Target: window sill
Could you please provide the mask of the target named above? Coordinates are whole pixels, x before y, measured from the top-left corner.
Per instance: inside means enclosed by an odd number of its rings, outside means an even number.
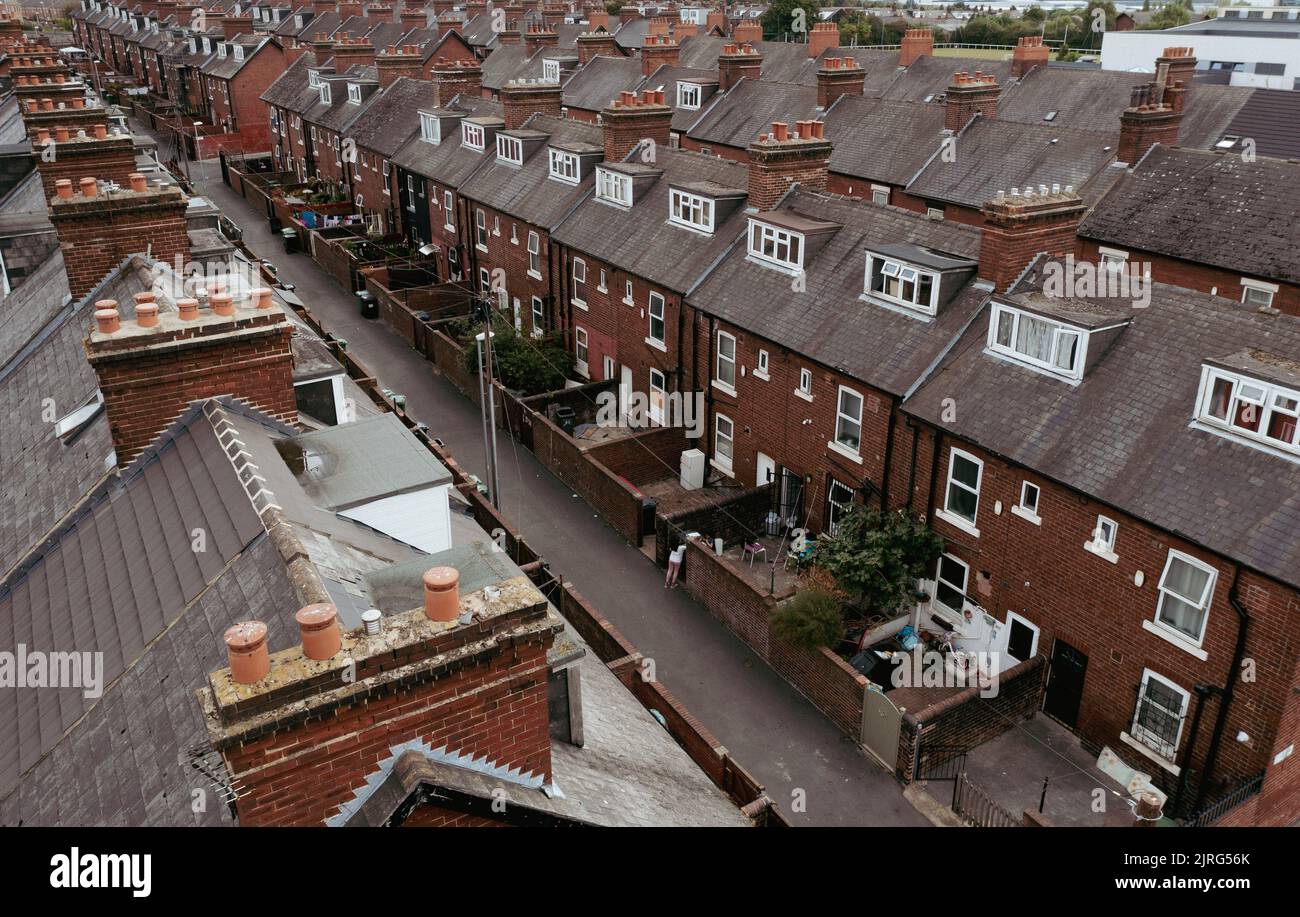
[[[799,389],[795,389],[793,394],[802,399],[810,403],[813,403],[813,396]]]
[[[572,305],[584,311],[589,311],[588,307],[585,301],[575,299],[571,299],[570,301]]]
[[[711,381],[712,387],[733,398],[738,397],[737,390],[733,387],[716,379]]]
[[[626,305],[633,308],[635,304],[633,300],[624,297],[621,301]]]
[[[954,515],[943,509],[936,509],[934,513],[935,517],[977,538],[980,537],[980,530],[971,523],[963,518]]]
[[[476,250],[485,253],[490,253],[488,248],[485,244],[476,243],[475,246]]]
[[[827,447],[832,451],[853,461],[858,464],[862,464],[863,460],[859,452],[851,449],[836,441],[832,440],[827,442]]]
[[[527,275],[531,278],[536,280],[540,280],[543,278],[539,272],[535,272],[531,270],[527,270]]]
[[[756,370],[752,374],[753,378],[755,378],[761,381],[770,381],[770,377],[768,373]]]
[[[1041,526],[1041,517],[1019,505],[1011,507],[1011,513],[1037,526]]]
[[[1113,564],[1118,563],[1118,555],[1111,551],[1091,541],[1083,543],[1084,550],[1097,556]]]
[[[1131,736],[1126,732],[1120,732],[1121,741],[1133,748],[1141,754],[1174,776],[1180,775],[1182,769],[1161,756],[1158,752]]]
[[[731,465],[724,464],[715,459],[709,459],[709,465],[727,477],[734,478],[734,473]]]
[[[1144,630],[1179,648],[1198,659],[1205,662],[1208,658],[1208,653],[1181,634],[1173,631],[1149,619],[1142,622],[1142,626]]]
[[[646,337],[644,343],[662,352],[667,353],[667,349],[666,344],[649,337]]]

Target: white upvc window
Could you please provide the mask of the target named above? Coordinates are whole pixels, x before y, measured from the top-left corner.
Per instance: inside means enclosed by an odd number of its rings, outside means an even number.
[[[734,393],[736,380],[736,340],[734,336],[726,332],[719,330],[716,348],[715,371],[715,381]]]
[[[1123,250],[1099,246],[1099,253],[1098,262],[1100,267],[1109,273],[1118,273],[1126,270],[1129,253]]]
[[[670,208],[669,219],[672,223],[712,234],[714,226],[714,201],[710,198],[673,188],[670,192]]]
[[[1258,307],[1272,307],[1275,296],[1279,289],[1279,285],[1242,277],[1241,282],[1243,291],[1241,302]]]
[[[716,414],[715,419],[715,430],[714,463],[721,470],[728,474],[732,472],[734,453],[734,424],[730,418],[722,414]]]
[[[549,151],[549,175],[553,179],[570,184],[577,184],[580,180],[580,158],[575,154],[552,148]]]
[[[589,375],[588,361],[589,357],[587,331],[578,325],[575,329],[575,346],[576,368],[579,373],[585,377]]]
[[[485,138],[483,126],[466,122],[462,122],[462,144],[471,149],[479,151],[483,151],[485,147]]]
[[[1059,376],[1071,379],[1081,379],[1087,342],[1087,332],[995,302],[991,314],[987,346],[993,351]]]
[[[633,284],[631,280],[627,280],[625,283],[625,294],[623,300],[624,303],[630,306],[634,304],[634,295]]]
[[[597,168],[597,198],[604,201],[623,207],[630,207],[632,203],[632,184],[630,178],[626,176],[605,168]]]
[[[648,333],[647,342],[662,347],[666,339],[665,300],[661,293],[651,292],[648,298]]]
[[[811,401],[812,397],[813,375],[811,370],[807,368],[800,368],[798,385],[794,393],[807,400]]]
[[[1218,572],[1214,568],[1190,556],[1171,549],[1158,586],[1159,597],[1154,622],[1157,627],[1165,629],[1199,647],[1203,640]]]
[[[481,209],[475,209],[476,246],[483,251],[488,251],[488,241],[489,235],[486,224],[486,217],[485,212]]]
[[[584,260],[575,256],[573,260],[572,271],[572,302],[576,305],[585,306],[586,265]]]
[[[515,165],[522,165],[523,155],[523,143],[519,138],[503,135],[497,135],[497,159],[502,162]]]
[[[319,84],[320,98],[320,102],[323,104],[332,104],[331,88],[328,82],[323,81]]]
[[[1012,513],[1036,524],[1041,524],[1041,519],[1039,515],[1039,507],[1041,494],[1039,486],[1027,480],[1022,482],[1020,498],[1017,505],[1012,507]]]
[[[936,577],[935,601],[954,612],[961,613],[963,610],[968,582],[969,568],[967,564],[950,554],[944,553],[938,561]]]
[[[416,193],[414,175],[409,173],[406,175],[407,207],[408,211],[415,212],[416,208],[415,203]]]
[[[540,297],[534,296],[532,299],[532,320],[533,328],[532,333],[534,337],[540,337],[544,334],[545,326],[544,304]]]
[[[540,267],[540,241],[539,234],[535,231],[530,231],[528,237],[527,245],[528,257],[528,273],[535,278],[541,278]]]
[[[1090,538],[1084,545],[1085,550],[1095,554],[1113,563],[1117,562],[1116,548],[1118,525],[1113,519],[1104,515],[1098,515]]]
[[[440,143],[441,138],[440,121],[436,116],[426,113],[420,113],[421,139],[426,142],[436,145]]]
[[[749,226],[748,253],[750,257],[769,265],[788,271],[798,272],[802,270],[803,238],[802,234],[779,228],[751,219]]]
[[[1178,685],[1149,669],[1144,669],[1137,702],[1130,732],[1132,739],[1171,764],[1175,759],[1191,695]]]
[[[1242,437],[1293,453],[1300,453],[1300,391],[1294,390],[1215,367],[1203,367],[1200,399],[1197,414],[1199,420]]]
[[[857,454],[861,449],[863,399],[860,393],[841,385],[839,390],[834,444]]]
[[[560,79],[560,62],[556,59],[548,58],[543,60],[543,78],[545,82],[552,83],[558,83]]]
[[[938,276],[904,262],[868,252],[866,256],[865,294],[930,315],[937,314]]]
[[[453,192],[449,190],[445,190],[443,196],[444,224],[444,228],[450,231],[454,231],[455,227],[454,206],[454,197]]]
[[[871,199],[873,203],[881,205],[888,205],[890,198],[890,188],[886,186],[872,184],[871,187]]]
[[[977,518],[983,462],[975,456],[953,447],[950,452],[942,517],[964,529],[978,535],[978,530],[974,528]]]
[[[757,378],[766,381],[769,379],[769,362],[770,360],[768,351],[764,349],[760,349],[757,354],[756,363],[756,368],[754,374]]]
[[[351,104],[358,104],[362,101],[360,85],[353,83],[348,83],[348,102]]]
[[[680,81],[677,85],[677,107],[689,110],[698,110],[701,103],[702,90],[700,84]]]
[[[649,391],[650,401],[649,408],[651,421],[658,424],[663,424],[665,420],[666,390],[666,376],[660,369],[652,368],[649,371]]]
[[[233,56],[236,61],[244,61],[244,48],[240,45],[233,45]]]

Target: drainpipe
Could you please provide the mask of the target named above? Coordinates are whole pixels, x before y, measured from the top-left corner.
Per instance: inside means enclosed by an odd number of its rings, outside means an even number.
[[[677,310],[678,314],[677,325],[676,364],[676,388],[678,392],[683,394],[684,369],[682,356],[683,336],[685,321],[685,302],[684,295],[678,297]]]
[[[706,400],[706,458],[705,476],[706,482],[708,475],[708,461],[713,452],[715,432],[715,422],[713,414],[714,397],[712,393],[711,379],[710,384],[706,384],[705,388]],[[715,319],[711,314],[708,318],[708,352],[711,353],[714,346]],[[735,432],[733,428],[733,451],[734,447]]]
[[[937,474],[944,435],[942,430],[935,428],[932,461],[926,508],[926,521],[928,525],[932,521],[935,495],[935,487],[937,479]]]
[[[1221,702],[1193,809],[1197,812],[1202,806],[1217,759],[1228,711],[1232,701],[1246,647],[1246,641],[1250,619],[1244,607],[1239,601],[1237,588],[1240,574],[1240,565],[1235,563],[1233,581],[1228,594],[1228,601],[1240,620],[1232,664],[1221,692]]]
[[[1181,766],[1181,773],[1178,789],[1173,801],[1172,812],[1178,812],[1189,783],[1192,757],[1198,736],[1200,724],[1206,699],[1219,693],[1219,689],[1212,685],[1197,683],[1194,688],[1197,700],[1183,762]]]
[[[890,409],[883,469],[883,476],[881,484],[881,512],[888,512],[888,505],[889,485],[895,434],[895,421],[898,404],[897,398],[891,396],[890,403]]]
[[[905,416],[905,423],[911,434],[911,451],[909,464],[908,485],[906,504],[906,510],[909,516],[912,512],[918,447],[920,428],[915,424],[910,416]]]

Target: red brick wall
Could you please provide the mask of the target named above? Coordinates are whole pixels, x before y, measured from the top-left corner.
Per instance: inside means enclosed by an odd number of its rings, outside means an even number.
[[[508,296],[508,309],[513,310],[513,300],[518,299],[523,331],[530,333],[532,329],[532,297],[537,296],[546,304],[551,293],[551,258],[549,236],[545,230],[520,221],[509,215],[468,199],[468,217],[462,221],[458,213],[458,226],[462,223],[466,247],[473,262],[474,270],[466,276],[476,291],[480,286],[479,270],[486,268],[490,278],[496,270],[502,270]],[[539,234],[539,276],[529,274],[528,235],[531,230]],[[475,216],[478,210],[483,210],[488,237],[485,250],[477,245]],[[556,323],[553,306],[544,307],[548,323],[554,328]],[[442,215],[439,211],[434,214],[435,220]]]
[[[422,805],[415,808],[403,823],[403,827],[454,827],[458,828],[509,827],[506,823],[490,819],[482,816],[431,805]]]
[[[130,136],[111,136],[98,140],[93,138],[72,140],[61,144],[51,140],[54,147],[52,161],[45,158],[45,147],[39,147],[34,150],[46,201],[55,195],[55,181],[68,178],[76,191],[80,179],[87,176],[113,181],[124,187],[130,187],[129,175],[136,171],[134,143]]]
[[[380,214],[385,233],[397,231],[397,214],[398,196],[393,194],[395,169],[384,157],[373,151],[357,146],[357,161],[352,165],[353,175],[353,193],[362,195],[363,204],[358,209],[366,214]]]
[[[746,149],[710,143],[703,143],[684,134],[680,138],[680,148],[686,150],[697,152],[703,152],[736,162],[746,163],[750,160]]]

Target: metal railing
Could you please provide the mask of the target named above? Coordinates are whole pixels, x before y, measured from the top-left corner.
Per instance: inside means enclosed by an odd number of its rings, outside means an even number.
[[[1191,827],[1202,827],[1211,825],[1261,790],[1265,777],[1265,773],[1261,773],[1237,787],[1188,818],[1184,825]]]

